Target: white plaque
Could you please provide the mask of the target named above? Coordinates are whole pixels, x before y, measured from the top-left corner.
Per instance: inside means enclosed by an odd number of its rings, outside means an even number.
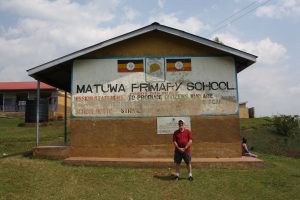
[[[178,122],[180,119],[184,121],[184,126],[190,130],[191,130],[191,128],[190,117],[157,117],[157,134],[173,134],[176,129],[177,131],[178,127]]]

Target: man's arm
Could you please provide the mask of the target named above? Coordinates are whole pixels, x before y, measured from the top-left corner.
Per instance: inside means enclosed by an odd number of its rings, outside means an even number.
[[[188,149],[192,144],[192,139],[190,139],[187,144],[184,148],[184,150]]]
[[[180,148],[177,143],[176,141],[172,142],[174,143],[175,148],[179,150],[180,152],[184,152],[185,150],[185,148]]]

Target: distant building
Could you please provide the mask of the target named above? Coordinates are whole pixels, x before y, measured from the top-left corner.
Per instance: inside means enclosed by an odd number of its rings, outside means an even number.
[[[0,112],[25,112],[26,104],[26,100],[31,100],[36,98],[37,90],[37,82],[0,82]],[[41,82],[40,87],[40,97],[48,100],[49,104],[49,118],[63,118],[64,112],[64,92],[63,92],[56,88]],[[70,103],[68,99],[68,108]]]
[[[239,105],[239,114],[240,118],[254,118],[255,116],[254,107],[248,108],[246,104],[248,103],[246,102],[240,102]]]

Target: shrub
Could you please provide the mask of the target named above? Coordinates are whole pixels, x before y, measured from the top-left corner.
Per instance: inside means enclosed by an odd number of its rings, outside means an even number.
[[[292,116],[290,115],[276,115],[272,117],[270,121],[272,126],[276,129],[276,133],[277,133],[283,136],[289,136],[293,135],[299,126],[299,116],[297,115]]]
[[[18,127],[25,127],[27,125],[23,122],[21,123],[20,124],[19,122]]]

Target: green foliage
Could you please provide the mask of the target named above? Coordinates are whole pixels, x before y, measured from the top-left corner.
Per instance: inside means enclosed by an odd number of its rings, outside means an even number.
[[[216,37],[212,40],[218,43],[223,44],[223,42],[217,37]]]
[[[271,121],[271,125],[275,127],[276,131],[279,135],[286,136],[290,136],[295,134],[296,133],[295,131],[299,126],[299,116],[295,115],[294,116],[288,115],[276,115],[272,117],[270,121]]]

